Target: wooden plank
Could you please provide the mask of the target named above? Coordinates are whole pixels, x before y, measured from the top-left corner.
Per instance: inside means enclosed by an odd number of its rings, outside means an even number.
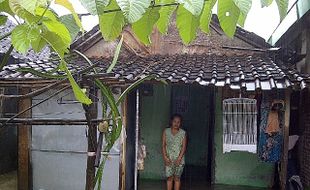
[[[29,154],[31,142],[31,127],[30,125],[21,124],[18,128],[18,190],[27,190],[31,189],[30,184],[31,175],[30,166],[30,156]],[[32,99],[29,98],[25,99],[21,99],[19,102],[19,111],[25,110],[26,109],[31,106],[31,100]],[[31,117],[31,109],[20,116],[21,118]],[[21,89],[20,93],[22,94],[30,92],[30,91],[31,90],[23,88],[25,89]]]
[[[282,190],[285,190],[287,174],[288,155],[288,151],[289,135],[290,114],[290,98],[291,94],[290,90],[286,90],[285,95],[285,116],[283,136],[284,136],[283,141],[283,149],[281,161],[280,177],[281,187]]]
[[[126,154],[126,140],[124,140],[122,146],[121,158],[120,167],[120,190],[125,190],[126,188]],[[122,109],[123,121],[123,125],[125,128],[126,129],[127,122],[128,102],[128,98],[127,96],[122,104]]]

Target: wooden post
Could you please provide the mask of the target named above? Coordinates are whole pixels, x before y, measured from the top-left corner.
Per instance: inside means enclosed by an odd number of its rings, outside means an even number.
[[[122,147],[121,157],[120,170],[120,188],[121,190],[125,190],[126,188],[126,138],[123,142]],[[127,120],[127,115],[128,99],[127,96],[122,104],[122,109],[123,121],[123,125],[125,128],[126,130]]]
[[[285,190],[286,184],[287,172],[288,156],[288,152],[289,134],[290,114],[290,100],[291,94],[290,90],[286,90],[285,93],[285,115],[284,120],[283,143],[283,151],[281,161],[280,182],[281,180],[281,190]]]
[[[31,185],[30,180],[31,179],[30,172],[31,174],[30,165],[30,156],[29,152],[31,143],[31,127],[30,125],[20,124],[17,129],[18,133],[18,190],[31,190],[30,183]],[[31,98],[27,98],[25,99],[21,99],[19,102],[19,111],[25,110],[26,109],[31,106],[32,102],[31,103]],[[21,118],[31,117],[31,109],[20,116]],[[23,88],[20,92],[21,94],[25,94],[30,92],[30,90],[28,89]]]
[[[86,184],[85,189],[88,190],[94,190],[95,186],[95,171],[96,173],[95,164],[96,154],[95,154],[97,147],[97,124],[93,122],[91,122],[92,119],[96,119],[98,114],[96,98],[95,100],[94,96],[90,96],[90,100],[91,99],[93,103],[91,105],[87,106],[88,105],[83,105],[83,107],[85,111],[85,115],[88,125],[88,148],[87,159],[86,180]],[[91,86],[89,93],[94,95],[98,93],[95,88]]]

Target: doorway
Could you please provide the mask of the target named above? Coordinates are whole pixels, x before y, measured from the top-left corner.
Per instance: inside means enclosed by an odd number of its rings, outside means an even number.
[[[177,113],[182,115],[183,119],[183,128],[186,132],[188,141],[187,150],[185,156],[186,160],[185,167],[182,177],[183,185],[189,188],[185,189],[194,189],[193,186],[202,185],[207,185],[211,180],[211,160],[212,148],[210,147],[211,141],[210,126],[211,122],[210,105],[210,89],[204,87],[192,85],[177,85],[172,87],[171,100],[171,113]]]
[[[213,138],[211,106],[212,102],[212,91],[206,87],[191,85],[173,85],[169,86],[159,85],[152,85],[152,88],[148,87],[147,92],[142,90],[141,99],[140,122],[141,120],[140,133],[140,140],[142,144],[146,146],[147,155],[144,161],[144,169],[139,172],[139,190],[150,189],[148,188],[159,189],[164,189],[165,185],[165,180],[164,165],[161,150],[161,143],[162,131],[168,127],[170,116],[175,113],[181,114],[183,118],[183,128],[187,133],[188,141],[187,150],[185,155],[186,165],[182,177],[183,188],[195,190],[204,187],[209,187],[212,174],[212,142]]]

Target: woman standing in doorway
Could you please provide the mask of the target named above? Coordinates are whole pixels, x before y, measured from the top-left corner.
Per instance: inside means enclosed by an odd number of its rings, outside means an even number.
[[[165,129],[162,136],[162,148],[163,156],[165,164],[165,169],[167,180],[167,190],[173,190],[173,181],[174,183],[174,190],[180,190],[181,184],[180,178],[182,174],[185,163],[184,155],[186,150],[186,145],[187,143],[185,130],[181,129],[182,119],[181,115],[176,114],[171,117],[170,123],[170,127]]]

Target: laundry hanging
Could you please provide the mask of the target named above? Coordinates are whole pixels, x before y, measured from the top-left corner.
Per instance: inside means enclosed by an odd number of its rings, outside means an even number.
[[[225,99],[223,102],[223,153],[234,151],[244,151],[253,153],[257,153],[257,102],[255,99],[241,98],[233,98],[229,99]]]
[[[282,99],[284,99],[283,93],[268,92],[264,92],[262,97],[261,108],[261,115],[259,131],[259,142],[258,148],[259,156],[262,161],[275,163],[279,161],[281,157],[283,137],[284,115],[284,103]],[[276,104],[280,104],[283,108],[272,109]],[[278,121],[274,121],[277,117]],[[271,118],[272,122],[268,119]]]

